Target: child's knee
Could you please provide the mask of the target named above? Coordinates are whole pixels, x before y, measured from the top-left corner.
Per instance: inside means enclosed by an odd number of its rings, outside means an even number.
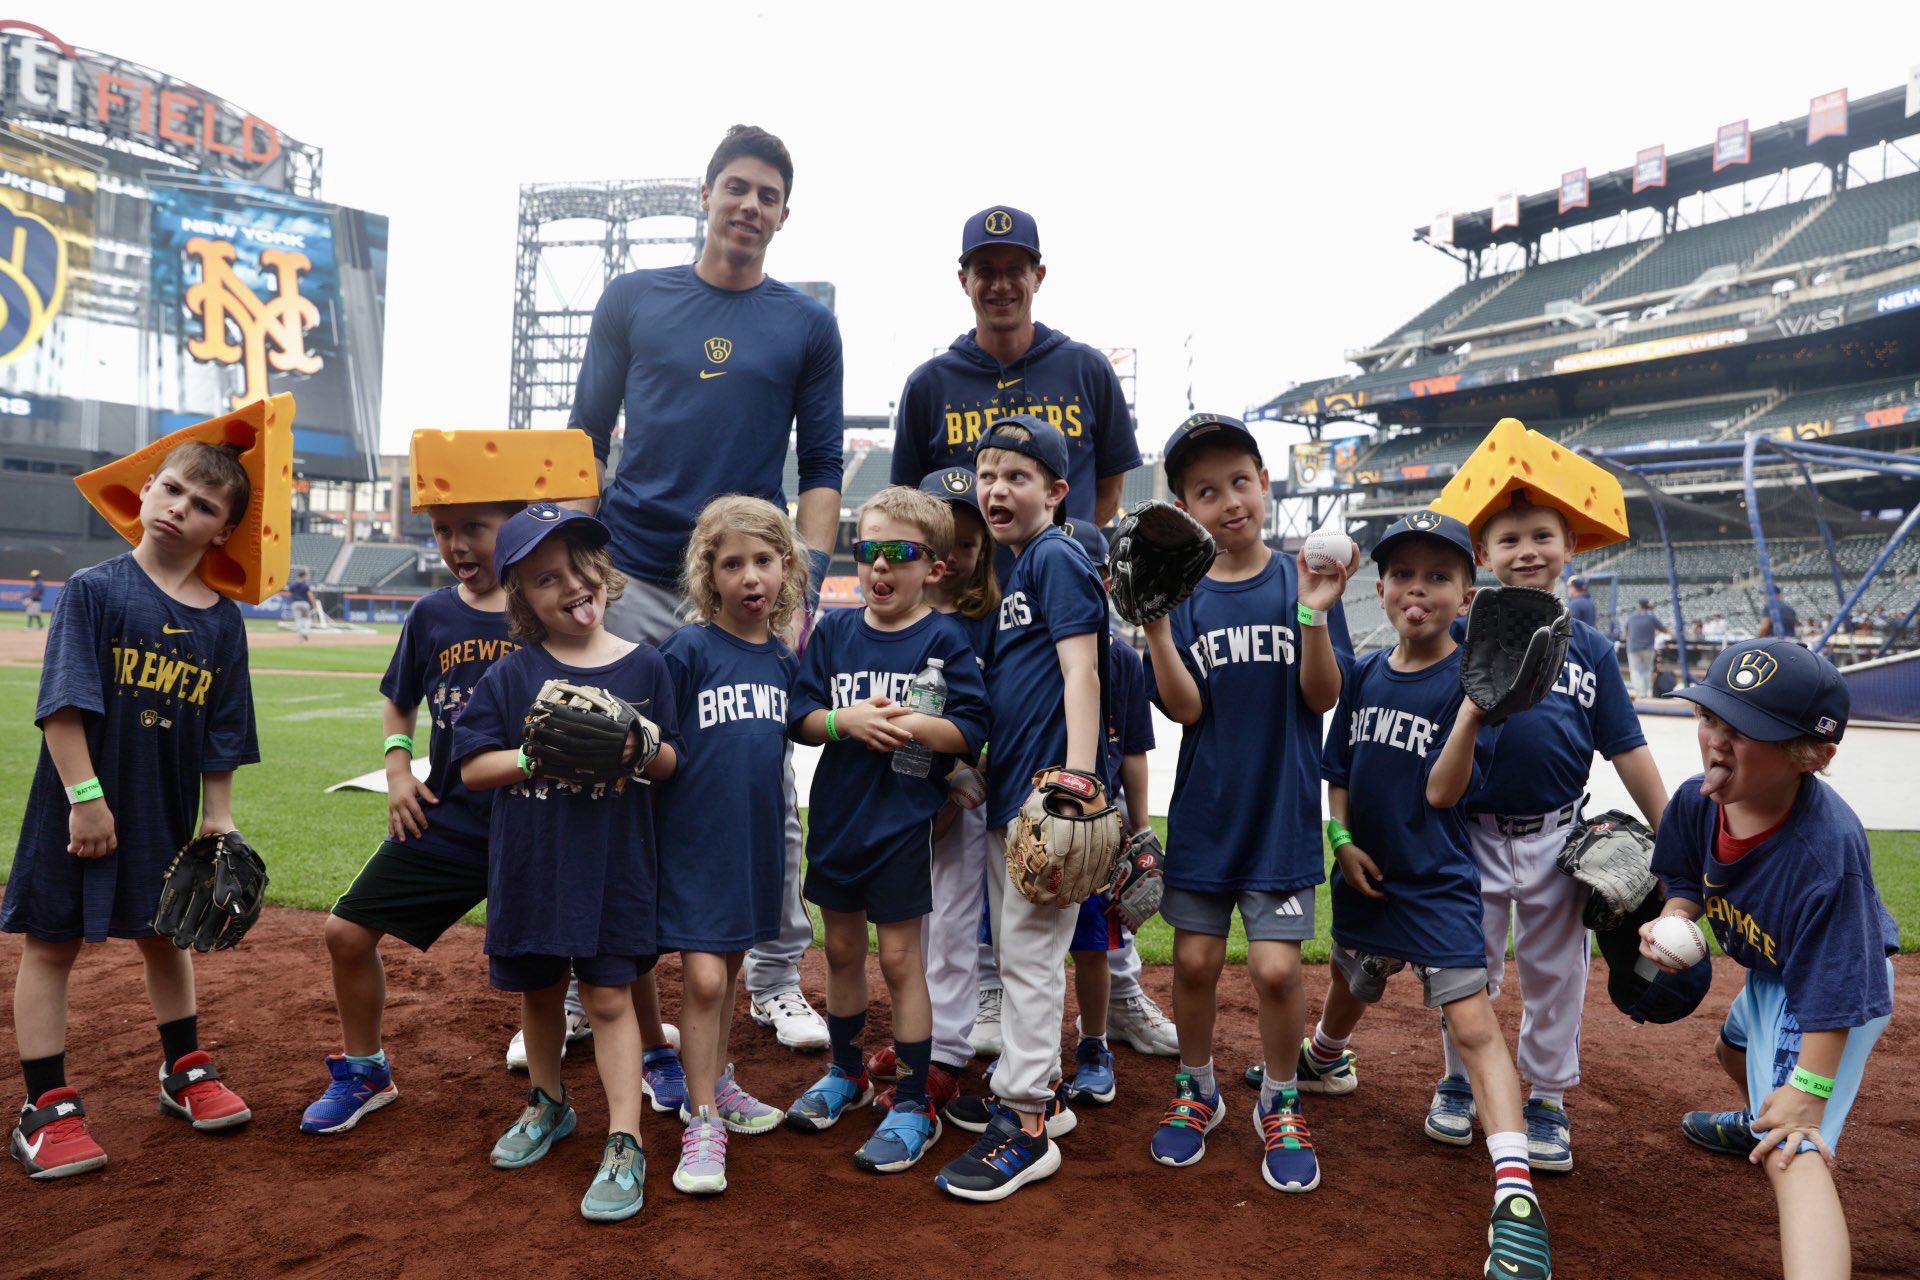
[[[362,960],[374,953],[380,935],[362,925],[329,914],[323,929],[323,935],[330,955],[334,960],[347,961]]]
[[[1715,1049],[1716,1057],[1722,1068],[1733,1074],[1744,1074],[1746,1063],[1746,1054],[1744,1050],[1735,1047],[1723,1038],[1717,1038]]]
[[[828,930],[824,947],[829,968],[838,972],[863,967],[868,953],[868,946],[863,930],[858,934],[848,931]]]
[[[30,962],[37,965],[59,970],[70,970],[75,964],[83,946],[82,940],[77,939],[66,941],[49,941],[25,934],[22,963]]]
[[[1174,954],[1176,980],[1185,984],[1210,985],[1218,981],[1224,962],[1225,940],[1207,935],[1188,933],[1183,931],[1176,934]]]
[[[631,990],[629,986],[605,987],[594,986],[582,983],[579,988],[581,1003],[591,1023],[600,1026],[606,1026],[627,1017],[634,1017]],[[564,984],[561,997],[564,1003]]]
[[[1278,1000],[1301,988],[1302,978],[1297,948],[1280,944],[1256,945],[1250,949],[1248,963],[1249,976],[1257,992],[1263,999]]]
[[[710,1006],[718,1003],[723,999],[727,985],[727,973],[724,965],[704,965],[683,965],[682,985],[686,999],[704,1006]]]

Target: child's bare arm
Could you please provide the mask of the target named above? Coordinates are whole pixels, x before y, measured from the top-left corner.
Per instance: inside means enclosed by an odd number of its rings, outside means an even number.
[[[876,750],[891,751],[904,744],[911,735],[899,725],[901,720],[912,713],[883,696],[876,695],[833,711],[835,740],[857,740]],[[815,709],[802,720],[796,735],[798,741],[808,745],[822,745],[829,742],[827,709]]]
[[[44,719],[42,726],[47,748],[64,787],[76,787],[96,777],[86,737],[82,713],[75,707],[63,707]],[[80,857],[101,857],[116,851],[117,841],[114,818],[103,797],[74,804],[70,807],[68,851]]]
[[[1325,714],[1337,704],[1344,679],[1326,626],[1308,626],[1302,623],[1295,628],[1300,636],[1301,662],[1297,679],[1303,700],[1310,711],[1316,714]],[[1338,603],[1348,577],[1358,566],[1360,554],[1356,547],[1349,565],[1328,574],[1316,573],[1308,566],[1304,550],[1297,554],[1296,564],[1299,576],[1299,602],[1307,608],[1322,611],[1332,610]]]
[[[421,804],[438,804],[438,797],[412,772],[412,753],[397,744],[385,752],[385,761],[388,789],[388,837],[404,841],[408,836],[420,836],[429,826]],[[417,724],[417,707],[403,708],[388,699],[383,705],[383,731],[386,738],[399,734],[412,738]]]
[[[1184,725],[1199,723],[1204,709],[1197,684],[1185,667],[1173,642],[1169,618],[1164,617],[1146,625],[1144,629],[1153,666],[1153,675],[1162,705],[1170,719]]]
[[[202,818],[200,829],[201,835],[222,835],[235,829],[232,813],[232,797],[233,771],[206,772],[202,776]]]
[[[1388,896],[1375,885],[1384,881],[1384,874],[1368,853],[1349,839],[1334,850],[1336,862],[1347,884],[1356,891],[1367,897],[1382,899]],[[1349,811],[1349,793],[1347,789],[1328,785],[1328,812],[1334,821],[1344,827]]]
[[[1148,756],[1144,753],[1134,753],[1123,756],[1120,773],[1127,822],[1127,830],[1132,834],[1150,829],[1148,789],[1149,781]]]
[[[962,731],[947,718],[908,711],[891,722],[904,729],[916,740],[934,751],[959,755],[970,749]]]
[[[1427,803],[1435,809],[1449,809],[1458,804],[1471,783],[1475,740],[1484,716],[1482,709],[1469,698],[1463,698],[1453,727],[1442,747],[1439,758],[1429,774],[1425,792]]]
[[[511,785],[523,780],[526,776],[519,763],[519,749],[497,749],[477,752],[465,758],[460,765],[462,782],[468,789],[476,792]]]
[[[1649,747],[1644,745],[1613,757],[1611,762],[1618,776],[1644,817],[1650,829],[1657,830],[1669,798]]]
[[[1096,635],[1089,633],[1067,637],[1055,642],[1064,684],[1063,706],[1066,723],[1066,759],[1063,767],[1084,772],[1095,772],[1104,745],[1101,720],[1099,657]]]

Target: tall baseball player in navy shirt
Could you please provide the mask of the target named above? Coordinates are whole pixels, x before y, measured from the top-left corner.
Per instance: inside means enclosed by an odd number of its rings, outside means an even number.
[[[1591,945],[1582,917],[1588,890],[1556,867],[1556,859],[1578,814],[1596,752],[1608,759],[1650,826],[1657,828],[1667,795],[1623,681],[1610,643],[1591,626],[1575,621],[1564,669],[1543,702],[1505,724],[1485,783],[1466,798],[1470,836],[1480,871],[1489,998],[1500,996],[1510,930],[1523,1003],[1516,1062],[1531,1088],[1525,1110],[1530,1162],[1535,1170],[1567,1173],[1574,1166],[1564,1093],[1580,1080],[1579,1047]],[[1567,521],[1557,509],[1529,502],[1522,493],[1511,506],[1485,519],[1475,534],[1477,558],[1503,585],[1553,590],[1576,546]],[[1434,1140],[1467,1147],[1473,1140],[1474,1100],[1462,1057],[1442,1026],[1446,1068],[1431,1101],[1424,1129]]]
[[[1531,1178],[1519,1081],[1488,997],[1478,877],[1459,800],[1484,778],[1501,727],[1482,728],[1480,709],[1461,692],[1459,648],[1449,629],[1471,600],[1474,563],[1468,528],[1454,518],[1422,510],[1391,525],[1372,552],[1381,574],[1377,591],[1399,642],[1358,660],[1342,688],[1325,745],[1321,775],[1330,787],[1328,836],[1341,870],[1332,887],[1334,945],[1328,995],[1311,1047],[1326,1061],[1343,1055],[1365,1007],[1381,998],[1388,976],[1410,965],[1422,981],[1427,1007],[1441,1009],[1475,1084],[1497,1182],[1485,1276],[1545,1280],[1552,1275],[1548,1236]]]
[[[807,552],[812,598],[816,597],[838,532],[843,426],[841,339],[835,318],[820,302],[764,273],[766,253],[790,214],[793,162],[782,140],[758,127],[735,125],[710,158],[700,196],[709,234],[694,265],[631,272],[612,281],[596,307],[569,425],[589,433],[603,472],[621,409],[625,407],[625,438],[616,472],[599,501],[578,504],[602,517],[613,532],[612,555],[630,583],[607,617],[608,629],[628,640],[658,645],[681,624],[678,578],[689,534],[705,503],[725,493],[744,493],[787,507],[782,478],[791,436],[798,458],[797,524]],[[827,1048],[826,1028],[801,991],[798,962],[814,936],[800,889],[802,834],[789,762],[784,912],[780,934],[749,953],[742,967],[755,1023],[773,1028],[781,1044],[799,1051]],[[665,1027],[650,976],[642,986],[642,1029],[657,1065],[648,1069],[653,1088],[674,1098],[684,1091]]]
[[[1702,771],[1677,787],[1658,833],[1652,868],[1668,887],[1666,914],[1707,921],[1726,956],[1748,971],[1715,1044],[1718,1061],[1746,1098],[1737,1111],[1687,1113],[1682,1130],[1696,1144],[1764,1164],[1778,1204],[1784,1276],[1793,1277],[1850,1275],[1850,1240],[1829,1166],[1872,1048],[1891,1019],[1898,929],[1876,890],[1863,825],[1845,801],[1815,775],[1831,762],[1846,728],[1850,702],[1847,686],[1829,662],[1792,641],[1744,641],[1716,658],[1704,681],[1672,695],[1695,703]],[[1653,921],[1641,927],[1642,955],[1667,968],[1650,945]]]
[[[1300,1057],[1306,1013],[1299,942],[1314,936],[1314,887],[1326,878],[1319,825],[1319,757],[1323,716],[1340,698],[1343,666],[1353,661],[1339,596],[1358,559],[1331,574],[1314,573],[1304,559],[1275,556],[1261,538],[1270,481],[1254,438],[1237,419],[1202,412],[1177,427],[1164,450],[1170,490],[1215,539],[1220,555],[1188,601],[1146,628],[1155,694],[1162,709],[1184,728],[1168,829],[1166,888],[1160,914],[1175,928],[1175,1019],[1183,1048],[1171,1102],[1151,1142],[1155,1160],[1180,1168],[1204,1157],[1207,1135],[1225,1115],[1211,1057],[1217,994],[1233,909],[1238,908],[1248,937],[1248,970],[1257,997],[1266,1062],[1285,1065]],[[1264,1142],[1263,1179],[1278,1191],[1306,1192],[1320,1184],[1319,1168],[1298,1096],[1303,1076],[1275,1070],[1265,1073],[1253,1121]]]

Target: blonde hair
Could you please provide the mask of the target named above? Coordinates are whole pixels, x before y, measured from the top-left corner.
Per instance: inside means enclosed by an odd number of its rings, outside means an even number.
[[[997,548],[978,508],[969,507],[972,517],[981,523],[981,546],[974,569],[968,580],[953,591],[952,597],[956,613],[975,621],[997,614],[1002,596],[995,569],[995,555]],[[949,510],[956,527],[960,517]]]
[[[1801,771],[1825,774],[1830,761],[1833,744],[1808,735],[1802,735],[1778,744],[1783,748],[1792,764]]]
[[[170,451],[155,471],[171,470],[183,478],[222,489],[231,496],[225,525],[238,525],[246,515],[252,496],[251,481],[239,458],[242,451],[238,445],[217,445],[201,441],[189,441]]]
[[[943,561],[951,554],[954,529],[952,513],[947,503],[922,492],[916,487],[894,485],[883,489],[860,507],[855,523],[856,537],[868,512],[877,512],[917,528],[935,560]]]
[[[682,565],[682,584],[690,620],[710,623],[721,613],[721,602],[713,583],[713,564],[720,541],[731,532],[761,540],[787,559],[783,579],[769,611],[768,624],[775,634],[784,631],[804,600],[808,582],[806,549],[785,513],[764,499],[737,494],[719,496],[707,504],[698,517]]]
[[[572,569],[591,585],[604,587],[608,605],[622,597],[627,579],[615,566],[609,553],[602,547],[588,547],[563,528],[556,533],[566,544]],[[507,568],[501,584],[506,593],[506,608],[511,638],[524,645],[537,645],[547,639],[547,628],[523,593],[518,574],[525,559]]]

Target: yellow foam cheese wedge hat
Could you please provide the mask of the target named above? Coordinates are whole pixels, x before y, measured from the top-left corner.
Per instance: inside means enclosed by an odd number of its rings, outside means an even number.
[[[1604,468],[1512,418],[1501,419],[1462,465],[1430,507],[1467,523],[1477,542],[1486,519],[1509,507],[1514,493],[1524,491],[1531,504],[1558,509],[1569,522],[1579,552],[1589,552],[1625,540],[1630,536],[1622,488],[1617,478]]]
[[[600,493],[591,438],[580,430],[422,430],[413,432],[410,449],[413,511],[454,503],[569,500],[598,497]]]
[[[291,547],[290,532],[295,399],[291,393],[251,402],[234,412],[172,432],[130,455],[74,478],[84,498],[129,542],[137,545],[145,533],[139,519],[141,488],[176,447],[193,441],[240,447],[239,460],[250,480],[252,493],[248,509],[224,545],[207,549],[197,572],[208,587],[240,603],[260,604],[280,591],[289,579]]]

